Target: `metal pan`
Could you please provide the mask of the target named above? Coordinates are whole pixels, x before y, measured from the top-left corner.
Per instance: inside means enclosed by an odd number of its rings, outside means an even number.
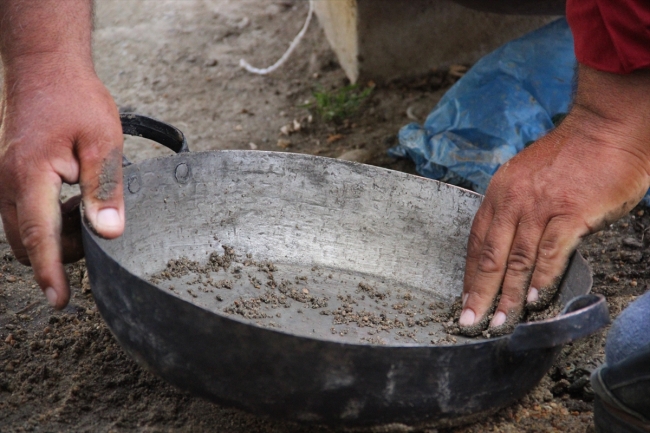
[[[609,322],[604,298],[588,294],[592,283],[590,268],[578,253],[573,258],[559,290],[564,311],[552,319],[518,325],[512,335],[488,339],[456,339],[456,344],[444,345],[430,342],[444,333],[444,322],[420,326],[422,317],[432,314],[429,306],[451,305],[461,291],[466,243],[472,219],[482,199],[481,195],[431,180],[370,166],[307,155],[250,151],[189,152],[181,131],[143,116],[123,115],[124,133],[155,139],[179,154],[134,164],[124,163],[124,189],[127,221],[125,234],[117,240],[100,239],[84,224],[83,239],[92,291],[100,312],[119,342],[138,362],[176,386],[219,403],[278,418],[351,427],[393,424],[418,425],[447,425],[467,421],[502,408],[520,398],[542,378],[563,344],[591,334]],[[226,250],[240,254],[236,260],[258,264],[212,268],[214,278],[234,278],[232,286],[192,291],[191,274],[152,283],[150,276],[165,270],[169,260],[184,257],[202,266],[214,259],[224,260]],[[350,305],[368,316],[383,311],[388,318],[413,307],[402,327],[380,330],[364,325],[363,318],[335,323]],[[227,309],[254,296],[282,296],[280,280],[287,282],[284,293],[293,306],[272,311],[272,304],[257,303],[273,314],[242,315]],[[257,271],[270,276],[264,281],[250,276]]]

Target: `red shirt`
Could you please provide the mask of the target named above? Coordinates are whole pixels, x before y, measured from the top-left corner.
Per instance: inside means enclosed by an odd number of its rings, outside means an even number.
[[[601,71],[622,74],[626,74],[638,69],[650,68],[650,0],[567,0],[566,15],[574,37],[574,44],[577,59],[580,63]]]

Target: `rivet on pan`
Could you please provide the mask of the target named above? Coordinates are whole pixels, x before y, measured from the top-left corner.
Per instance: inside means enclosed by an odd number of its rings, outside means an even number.
[[[185,163],[180,163],[180,164],[176,166],[175,175],[176,180],[180,183],[185,183],[189,181],[191,172],[189,166]]]
[[[137,175],[133,175],[128,178],[128,189],[131,193],[135,194],[136,193],[140,190],[141,186],[139,177]]]

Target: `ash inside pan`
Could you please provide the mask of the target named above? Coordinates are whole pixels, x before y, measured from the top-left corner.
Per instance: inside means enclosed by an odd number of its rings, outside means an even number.
[[[449,345],[475,340],[458,335],[456,321],[460,300],[446,300],[436,295],[434,291],[426,292],[373,276],[315,266],[311,267],[289,264],[256,261],[249,255],[239,254],[231,247],[223,246],[223,254],[213,252],[205,263],[201,263],[182,258],[170,260],[164,270],[148,277],[149,281],[180,298],[221,315],[228,315],[243,321],[297,335],[340,342],[379,345]]]
[[[227,315],[262,327],[273,328],[296,335],[340,342],[379,345],[445,345],[465,343],[491,337],[485,330],[482,336],[471,338],[460,335],[457,323],[460,311],[460,296],[450,301],[436,294],[435,288],[425,291],[375,276],[324,267],[257,261],[250,255],[239,255],[232,247],[223,246],[223,255],[213,251],[206,262],[201,263],[184,258],[170,260],[164,270],[147,277],[150,282],[180,298],[221,315]],[[526,321],[537,321],[556,316],[562,308],[556,298],[546,310],[527,314]]]

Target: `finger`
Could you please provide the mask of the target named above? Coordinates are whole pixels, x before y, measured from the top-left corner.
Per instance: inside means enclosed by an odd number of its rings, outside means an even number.
[[[560,280],[568,263],[570,257],[577,247],[582,237],[588,233],[588,229],[562,218],[555,218],[550,220],[546,227],[539,243],[535,267],[531,280],[527,298],[526,307],[531,310],[537,310],[545,308],[550,302],[558,289]]]
[[[466,335],[472,334],[477,335],[487,327],[490,311],[494,305],[494,301],[499,291],[505,272],[508,256],[516,230],[516,224],[507,218],[495,216],[483,243],[482,249],[479,257],[475,276],[468,291],[465,306],[459,320],[461,331]]]
[[[61,183],[60,177],[51,171],[35,171],[25,179],[29,179],[22,187],[16,203],[17,225],[20,236],[20,241],[28,256],[37,282],[45,294],[50,305],[58,309],[66,306],[70,296],[67,279],[62,262],[62,254],[60,241],[61,225],[61,218],[59,202],[59,194]]]
[[[80,260],[84,255],[83,245],[81,235],[81,215],[80,210],[81,196],[79,195],[70,199],[60,205],[62,221],[61,236],[61,243],[63,255],[63,263],[69,263]]]
[[[511,332],[514,327],[522,318],[529,283],[534,267],[540,238],[543,236],[544,227],[531,221],[522,220],[517,229],[508,258],[506,271],[501,289],[500,300],[490,324],[490,335],[499,335]]]
[[[16,206],[13,204],[3,204],[0,210],[5,234],[8,242],[13,252],[16,259],[22,264],[26,266],[30,266],[29,256],[21,241],[20,237]]]
[[[485,201],[477,212],[473,220],[467,246],[466,264],[463,283],[463,289],[462,302],[464,307],[470,288],[475,276],[485,237],[492,222],[493,214],[493,208]]]
[[[109,239],[120,236],[124,229],[124,212],[122,182],[122,158],[123,136],[117,113],[111,113],[114,121],[102,128],[94,128],[92,133],[79,138],[76,148],[80,164],[80,183],[82,191],[84,210],[84,216],[91,227],[98,235]]]

